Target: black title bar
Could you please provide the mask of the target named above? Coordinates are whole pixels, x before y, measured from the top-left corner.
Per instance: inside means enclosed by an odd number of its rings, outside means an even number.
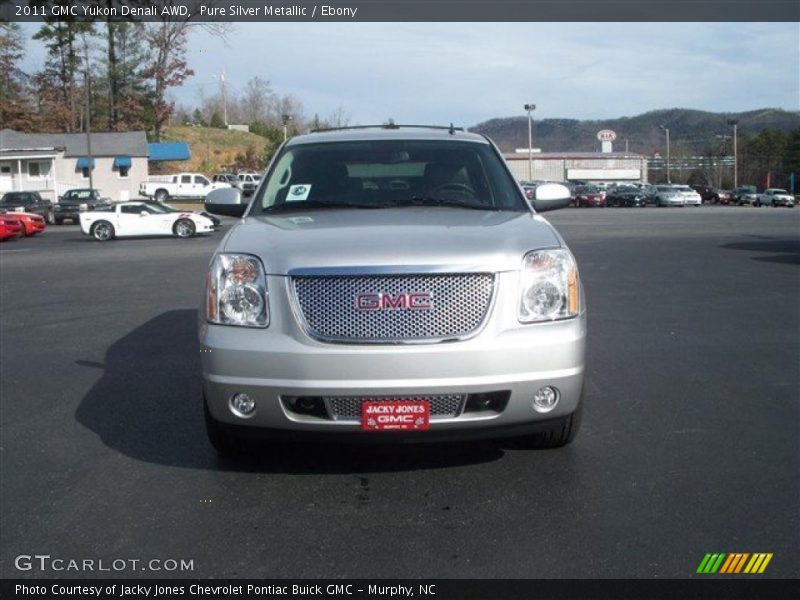
[[[0,0],[0,20],[11,21],[77,20],[124,21],[194,20],[208,22],[543,22],[800,22],[800,2],[796,0],[331,0],[323,2],[301,0],[274,3],[267,0],[110,0]]]

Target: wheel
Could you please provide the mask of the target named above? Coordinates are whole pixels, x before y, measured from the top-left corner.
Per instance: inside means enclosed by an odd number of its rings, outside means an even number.
[[[187,219],[180,219],[175,223],[174,228],[174,232],[178,237],[183,238],[188,238],[194,235],[196,230],[194,224],[191,220]]]
[[[46,218],[46,222],[51,225],[55,223],[55,218],[54,211],[50,210],[47,215]]]
[[[108,241],[114,238],[115,233],[113,225],[107,221],[99,221],[94,223],[91,230],[92,236],[99,241]]]
[[[247,450],[247,446],[244,440],[237,436],[232,426],[220,422],[214,419],[210,412],[204,396],[203,402],[206,430],[207,436],[210,443],[217,453],[223,456],[232,457],[243,454]]]
[[[577,408],[573,413],[564,417],[554,420],[552,426],[545,430],[530,435],[524,438],[524,443],[527,448],[536,449],[542,449],[562,447],[572,442],[578,434],[582,419],[582,411],[583,401],[582,397]]]
[[[169,193],[164,189],[157,189],[154,195],[154,199],[160,202],[166,202],[169,198]]]

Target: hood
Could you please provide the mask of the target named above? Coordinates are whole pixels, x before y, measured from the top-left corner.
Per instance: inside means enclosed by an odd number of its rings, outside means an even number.
[[[489,270],[495,272],[519,269],[523,255],[530,250],[562,246],[562,241],[550,224],[542,217],[533,213],[493,212],[435,207],[402,207],[404,208],[326,210],[303,212],[272,216],[248,216],[231,230],[224,243],[224,251],[256,254],[261,258],[269,275],[287,275],[292,269],[344,267],[445,267],[468,271]]]

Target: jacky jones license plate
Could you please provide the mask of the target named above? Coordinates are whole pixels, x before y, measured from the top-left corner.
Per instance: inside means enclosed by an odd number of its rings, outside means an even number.
[[[361,423],[363,431],[425,431],[429,429],[430,404],[425,401],[364,401],[361,406]]]

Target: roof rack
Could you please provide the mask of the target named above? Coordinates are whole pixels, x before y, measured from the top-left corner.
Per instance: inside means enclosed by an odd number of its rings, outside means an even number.
[[[466,130],[462,127],[454,127],[453,123],[448,126],[416,125],[402,124],[397,124],[390,122],[377,125],[363,125],[312,129],[309,133],[320,133],[327,132],[340,131],[381,128],[382,129],[390,129],[411,128],[426,129],[447,130],[451,135],[458,131],[462,132]]]

